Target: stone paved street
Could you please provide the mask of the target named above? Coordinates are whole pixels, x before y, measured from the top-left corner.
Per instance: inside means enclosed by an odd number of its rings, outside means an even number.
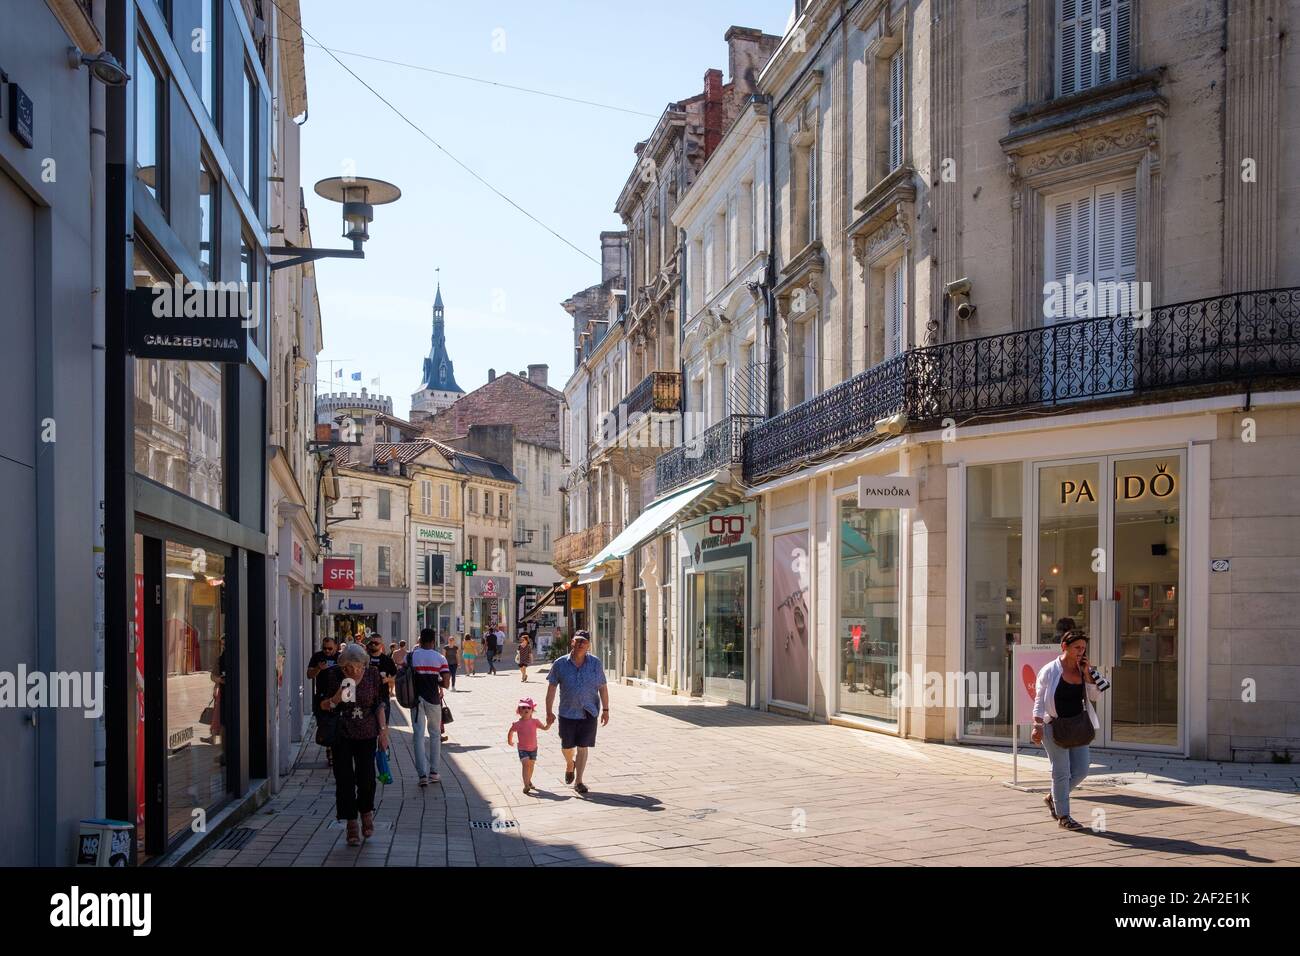
[[[541,736],[536,781],[541,794],[523,795],[516,752],[504,743],[516,699],[525,691],[543,705],[546,676],[535,671],[525,686],[509,667],[496,677],[460,678],[460,691],[448,697],[456,717],[444,752],[443,785],[417,788],[406,715],[394,706],[393,785],[380,786],[376,834],[359,849],[346,847],[342,828],[334,819],[333,779],[319,747],[309,743],[283,792],[239,826],[256,830],[237,848],[208,850],[196,866],[242,866],[887,865],[1300,865],[1300,831],[1294,768],[1162,761],[1148,766],[1133,758],[1094,756],[1094,776],[1077,796],[1072,815],[1102,832],[1065,833],[1048,816],[1040,794],[1009,788],[1010,757],[996,751],[921,743],[611,685],[612,721],[601,732],[586,779],[592,790],[584,799],[565,786],[556,728]],[[1043,781],[1045,760],[1022,756],[1022,780]]]

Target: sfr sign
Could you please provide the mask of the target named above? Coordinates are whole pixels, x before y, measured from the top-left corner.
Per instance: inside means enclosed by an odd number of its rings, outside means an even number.
[[[341,589],[353,589],[355,585],[355,573],[354,560],[350,558],[325,558],[323,573],[325,588],[332,590]]]

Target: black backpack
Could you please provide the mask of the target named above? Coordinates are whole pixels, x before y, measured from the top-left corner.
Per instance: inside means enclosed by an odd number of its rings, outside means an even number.
[[[395,678],[395,691],[398,704],[409,709],[415,708],[418,697],[416,686],[416,674],[412,660],[414,648],[406,657]]]

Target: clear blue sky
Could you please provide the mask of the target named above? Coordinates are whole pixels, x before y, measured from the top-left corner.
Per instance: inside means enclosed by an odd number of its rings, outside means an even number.
[[[672,0],[652,5],[565,0],[497,3],[447,3],[440,0],[386,0],[359,5],[353,0],[311,0],[302,4],[304,28],[453,155],[590,256],[599,259],[599,231],[620,227],[612,205],[634,165],[633,145],[648,136],[666,103],[700,93],[706,68],[728,69],[724,31],[732,24],[783,33],[792,0]],[[468,391],[486,382],[487,370],[519,371],[532,363],[549,363],[551,384],[561,387],[572,371],[571,326],[560,302],[599,280],[598,266],[510,206],[417,133],[307,37],[308,120],[303,127],[302,170],[316,246],[342,246],[340,209],[310,192],[317,179],[343,174],[345,161],[354,160],[356,175],[390,180],[404,193],[395,205],[377,207],[364,262],[324,259],[317,268],[325,341],[319,377],[326,379],[331,358],[344,370],[343,387],[351,392],[379,377],[399,416],[407,414],[429,346],[436,267],[440,267],[449,347],[459,385]],[[343,50],[620,107],[632,113],[573,103],[348,55]]]

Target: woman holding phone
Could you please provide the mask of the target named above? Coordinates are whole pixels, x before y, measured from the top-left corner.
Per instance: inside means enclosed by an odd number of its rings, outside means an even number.
[[[1045,801],[1052,816],[1063,829],[1081,830],[1084,826],[1070,815],[1070,792],[1081,784],[1087,775],[1090,763],[1090,742],[1101,725],[1092,704],[1100,695],[1088,661],[1088,636],[1081,630],[1072,627],[1061,636],[1061,655],[1042,667],[1037,675],[1032,742],[1044,746],[1051,766],[1052,788]]]

